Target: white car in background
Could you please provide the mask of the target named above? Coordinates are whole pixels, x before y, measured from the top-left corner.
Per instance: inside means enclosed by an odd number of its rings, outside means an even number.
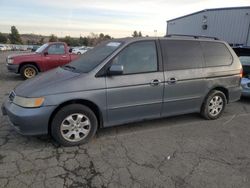
[[[84,46],[85,47],[79,47],[73,48],[72,53],[80,55],[81,54],[83,54],[88,51],[88,48]]]
[[[5,45],[0,45],[0,51],[4,51],[7,50]]]
[[[13,50],[12,49],[10,45],[6,45],[6,50],[11,51],[9,50]]]

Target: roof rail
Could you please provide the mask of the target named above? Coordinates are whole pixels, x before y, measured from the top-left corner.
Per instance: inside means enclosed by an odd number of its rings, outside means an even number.
[[[166,37],[176,37],[174,36],[179,37],[177,36],[184,37],[191,37],[195,39],[204,38],[206,38],[216,40],[220,40],[216,37],[202,36],[191,35],[187,35],[175,34],[170,34],[165,36]]]

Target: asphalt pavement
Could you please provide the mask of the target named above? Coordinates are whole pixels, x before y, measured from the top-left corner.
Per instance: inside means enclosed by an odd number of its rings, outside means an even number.
[[[19,135],[11,127],[6,116],[0,115],[0,187],[32,187],[36,188],[43,187],[101,187],[151,187],[184,188],[250,188],[250,99],[246,98],[227,106],[225,112],[220,119],[211,121],[202,119],[199,114],[192,114],[137,123],[99,130],[96,137],[87,144],[76,147],[60,147],[48,136],[31,137]],[[20,76],[7,72],[5,65],[5,59],[7,55],[14,52],[0,52],[0,103],[2,103],[5,95],[12,90],[15,86],[23,81]]]

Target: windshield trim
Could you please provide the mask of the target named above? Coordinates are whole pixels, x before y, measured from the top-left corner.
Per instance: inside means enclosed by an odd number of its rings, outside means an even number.
[[[42,53],[49,45],[50,44],[46,43],[44,44],[38,48],[35,52],[38,53]],[[41,49],[43,50],[40,50]]]

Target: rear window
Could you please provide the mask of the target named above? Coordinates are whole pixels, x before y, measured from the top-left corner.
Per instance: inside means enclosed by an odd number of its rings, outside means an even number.
[[[250,56],[240,56],[239,58],[243,68],[243,77],[248,77],[249,79],[250,75]]]
[[[162,40],[160,41],[162,48],[164,63],[164,69],[171,71],[172,70],[178,70],[189,69],[202,68],[204,62],[202,53],[199,42],[198,41],[178,40]]]
[[[230,65],[232,62],[232,56],[227,48],[223,43],[215,42],[201,42],[201,44],[203,51],[206,67],[223,66]]]
[[[250,56],[240,56],[239,58],[242,65],[245,66],[250,66]]]

